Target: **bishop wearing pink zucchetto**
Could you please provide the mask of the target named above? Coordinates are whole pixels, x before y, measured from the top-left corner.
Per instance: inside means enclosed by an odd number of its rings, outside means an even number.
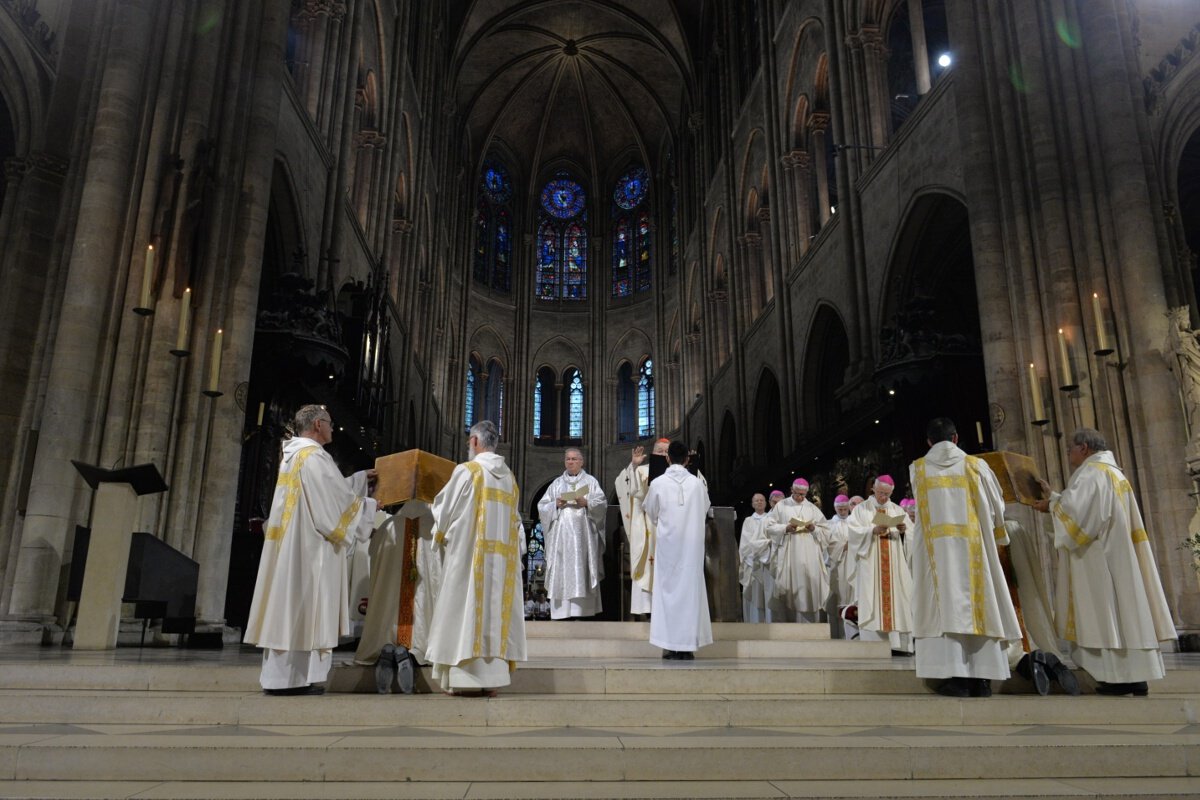
[[[810,483],[803,478],[796,478],[792,484],[790,497],[779,502],[771,512],[765,526],[767,534],[777,545],[774,568],[775,578],[775,595],[780,608],[779,621],[818,622],[828,594],[828,576],[825,564],[826,536],[826,521],[820,510],[806,498]]]
[[[912,594],[912,575],[904,538],[908,525],[908,517],[904,509],[890,500],[896,482],[888,475],[880,475],[875,480],[871,495],[855,508],[849,519],[848,556],[856,561],[855,591],[860,639],[867,641],[888,640],[894,655],[904,655],[913,653],[911,598]]]

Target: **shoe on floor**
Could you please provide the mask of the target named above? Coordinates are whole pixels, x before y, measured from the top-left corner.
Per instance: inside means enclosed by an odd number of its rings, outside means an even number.
[[[384,645],[375,666],[375,681],[377,693],[382,694],[390,694],[392,683],[397,674],[396,647],[391,643]]]
[[[948,697],[956,697],[963,698],[971,696],[971,689],[966,678],[953,677],[946,680],[935,689],[938,694]]]
[[[992,697],[991,681],[987,679],[967,679],[970,683],[970,696],[975,697]]]
[[[1148,684],[1144,682],[1120,683],[1114,683],[1098,682],[1096,688],[1096,693],[1109,696],[1123,696],[1127,695],[1140,696],[1148,696]]]
[[[305,685],[307,686],[292,687],[280,689],[263,689],[264,694],[270,696],[298,696],[321,695],[325,694],[325,686],[318,684]]]
[[[1053,653],[1038,651],[1035,656],[1040,658],[1050,676],[1066,694],[1073,696],[1079,696],[1082,692],[1077,678],[1071,670]]]
[[[1017,673],[1033,683],[1036,692],[1041,696],[1046,696],[1050,689],[1050,674],[1045,663],[1038,658],[1038,653],[1027,653],[1021,658],[1016,667]]]

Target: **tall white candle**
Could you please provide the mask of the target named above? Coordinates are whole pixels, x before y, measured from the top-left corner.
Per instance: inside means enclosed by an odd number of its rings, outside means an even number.
[[[209,379],[209,391],[214,392],[218,391],[222,350],[223,331],[219,328],[214,335],[212,349]]]
[[[257,416],[257,425],[261,428],[263,420],[265,409],[265,402],[260,402],[258,407]]]
[[[1031,388],[1033,403],[1033,414],[1035,420],[1042,420],[1046,418],[1040,386],[1040,379],[1036,370],[1034,363],[1030,363],[1029,366]]]
[[[976,421],[975,425],[976,429],[978,443],[982,446],[984,442],[983,432],[982,425],[980,421]]]
[[[186,352],[188,343],[190,328],[189,324],[190,319],[191,292],[190,287],[185,289],[181,301],[180,316],[178,325],[176,346],[175,350],[181,352]]]
[[[144,265],[143,278],[140,298],[139,303],[139,308],[151,308],[154,264],[154,249],[153,245],[148,245]]]
[[[1068,347],[1066,337],[1064,330],[1060,328],[1058,332],[1059,338],[1061,365],[1061,375],[1062,381],[1061,386],[1071,386],[1075,385],[1069,359]]]
[[[1097,350],[1103,351],[1109,349],[1104,318],[1098,293],[1093,293],[1093,308],[1098,337],[1097,339],[1098,345]]]

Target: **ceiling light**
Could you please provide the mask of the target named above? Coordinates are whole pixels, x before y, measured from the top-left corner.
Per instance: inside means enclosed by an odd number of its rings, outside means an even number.
[[[939,56],[937,62],[940,67],[945,68],[949,67],[953,61],[952,56],[947,51]]]

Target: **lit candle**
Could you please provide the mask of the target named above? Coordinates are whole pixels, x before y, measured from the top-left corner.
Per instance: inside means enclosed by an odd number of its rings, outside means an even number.
[[[214,392],[218,391],[218,387],[220,371],[222,350],[223,331],[219,328],[214,335],[212,347],[209,381],[209,391]]]
[[[149,245],[147,249],[145,260],[141,293],[141,297],[139,303],[139,308],[151,309],[154,262],[154,249],[153,245]]]
[[[1066,335],[1063,329],[1058,330],[1060,350],[1062,381],[1061,386],[1071,386],[1075,385],[1070,365]]]
[[[260,402],[258,407],[257,418],[257,424],[260,428],[262,425],[265,408],[265,402]]]
[[[977,434],[978,443],[982,446],[984,442],[982,425],[980,421],[976,421],[975,425]]]
[[[1040,379],[1038,375],[1034,364],[1030,362],[1029,366],[1033,405],[1033,414],[1035,420],[1041,420],[1046,419],[1045,409],[1043,403],[1040,387]]]
[[[182,353],[187,352],[187,348],[189,335],[190,307],[191,303],[191,293],[190,288],[186,288],[181,299],[181,305],[176,345],[175,350]]]
[[[1098,345],[1097,350],[1104,351],[1109,349],[1104,319],[1098,293],[1093,293],[1093,308],[1098,337],[1097,339]]]

